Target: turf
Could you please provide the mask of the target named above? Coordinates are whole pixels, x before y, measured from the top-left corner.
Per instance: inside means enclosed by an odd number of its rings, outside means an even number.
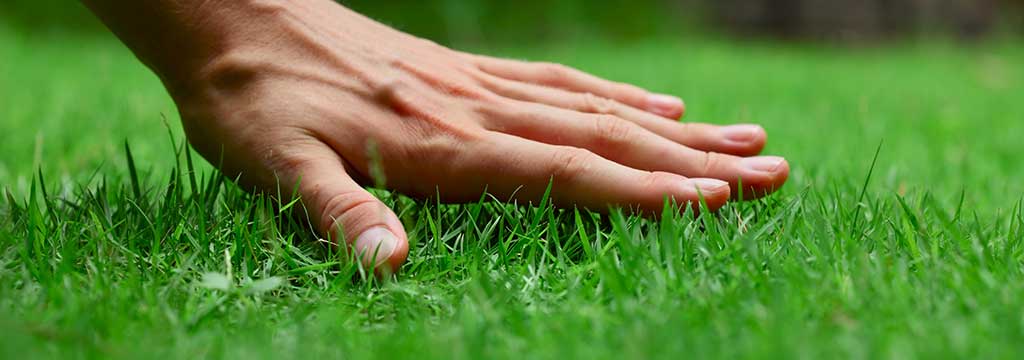
[[[175,109],[155,79],[110,37],[0,32],[0,279],[0,357],[143,358],[297,358],[315,356],[358,358],[676,358],[699,357],[748,358],[881,358],[1012,357],[1024,348],[1024,219],[1022,204],[1024,169],[1018,157],[1024,110],[1024,48],[1010,40],[966,47],[935,41],[852,48],[690,39],[627,44],[595,43],[527,48],[481,49],[492,54],[565,62],[601,75],[684,96],[691,121],[762,123],[770,133],[769,153],[786,155],[794,168],[790,183],[777,195],[760,201],[731,204],[715,215],[672,215],[653,221],[613,212],[606,215],[536,204],[480,203],[448,206],[379,193],[399,211],[413,242],[408,264],[392,281],[369,280],[346,257],[322,246],[293,212],[300,206],[242,194],[183,146]]]

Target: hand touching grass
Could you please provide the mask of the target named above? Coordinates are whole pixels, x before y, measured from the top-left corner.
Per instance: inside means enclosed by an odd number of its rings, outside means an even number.
[[[670,96],[654,94],[634,86],[607,81],[561,65],[513,61],[462,53],[388,28],[327,0],[303,1],[235,1],[161,0],[141,4],[102,0],[85,1],[159,76],[177,103],[190,144],[228,176],[259,192],[295,183],[320,232],[342,238],[370,265],[396,271],[408,254],[408,239],[398,216],[362,187],[375,183],[417,198],[439,195],[443,201],[477,200],[485,190],[500,198],[538,199],[551,183],[553,202],[602,210],[608,206],[625,206],[652,213],[660,210],[666,198],[695,205],[701,198],[714,210],[741,191],[746,196],[762,196],[781,186],[788,177],[788,164],[780,157],[758,156],[766,141],[765,131],[757,125],[718,126],[674,121],[684,114],[684,102]]]

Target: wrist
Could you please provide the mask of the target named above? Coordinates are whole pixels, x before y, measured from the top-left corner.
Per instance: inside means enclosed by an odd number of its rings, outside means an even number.
[[[241,44],[266,43],[261,37],[267,37],[267,32],[272,30],[275,23],[280,23],[286,11],[299,4],[291,4],[294,0],[162,0],[148,1],[82,0],[133,52],[139,59],[158,75],[171,92],[198,80],[203,68]]]
[[[172,95],[176,95],[181,91],[187,91],[210,80],[208,76],[209,68],[214,64],[245,46],[255,44],[267,47],[268,41],[264,39],[274,24],[279,22],[283,6],[289,0],[268,0],[263,1],[241,0],[220,2],[205,6],[197,6],[197,10],[175,21],[178,25],[156,38],[167,39],[165,45],[147,49],[135,50],[139,56],[161,79]]]

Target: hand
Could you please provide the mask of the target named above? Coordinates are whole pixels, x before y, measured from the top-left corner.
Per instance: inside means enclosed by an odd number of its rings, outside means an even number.
[[[362,186],[376,183],[414,197],[440,196],[443,201],[475,201],[486,191],[500,198],[538,199],[552,181],[552,200],[557,204],[603,210],[610,205],[629,207],[656,214],[667,197],[692,206],[702,197],[712,210],[725,204],[742,179],[744,195],[761,196],[779,188],[788,177],[788,164],[780,157],[758,156],[767,138],[762,128],[754,125],[717,126],[674,121],[684,112],[682,101],[623,84],[606,81],[560,65],[504,60],[458,52],[383,26],[330,1],[293,1],[286,6],[246,5],[232,10],[243,14],[203,21],[217,23],[222,38],[209,58],[194,69],[161,74],[180,108],[187,136],[196,149],[231,178],[239,177],[243,185],[258,189],[290,188],[294,183],[320,231],[344,237],[369,265],[397,269],[408,254],[407,236],[397,216]]]

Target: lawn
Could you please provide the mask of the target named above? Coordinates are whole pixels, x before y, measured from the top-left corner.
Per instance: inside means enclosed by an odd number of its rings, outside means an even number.
[[[320,245],[302,221],[288,214],[296,205],[243,195],[185,149],[174,106],[156,79],[110,36],[32,34],[0,29],[0,334],[0,358],[42,357],[99,358],[299,358],[327,356],[353,358],[831,358],[1009,358],[1024,350],[1024,165],[1019,158],[1024,132],[1024,47],[1011,40],[963,47],[940,40],[847,48],[703,39],[654,40],[632,44],[595,43],[478,49],[491,54],[563,62],[604,76],[683,96],[687,101],[690,121],[761,123],[771,135],[767,152],[786,156],[793,166],[791,180],[779,194],[760,201],[730,204],[717,214],[675,215],[652,221],[624,215],[488,202],[455,206],[420,202],[381,192],[380,196],[395,206],[411,235],[410,259],[400,274],[388,282],[368,279],[342,255]]]

